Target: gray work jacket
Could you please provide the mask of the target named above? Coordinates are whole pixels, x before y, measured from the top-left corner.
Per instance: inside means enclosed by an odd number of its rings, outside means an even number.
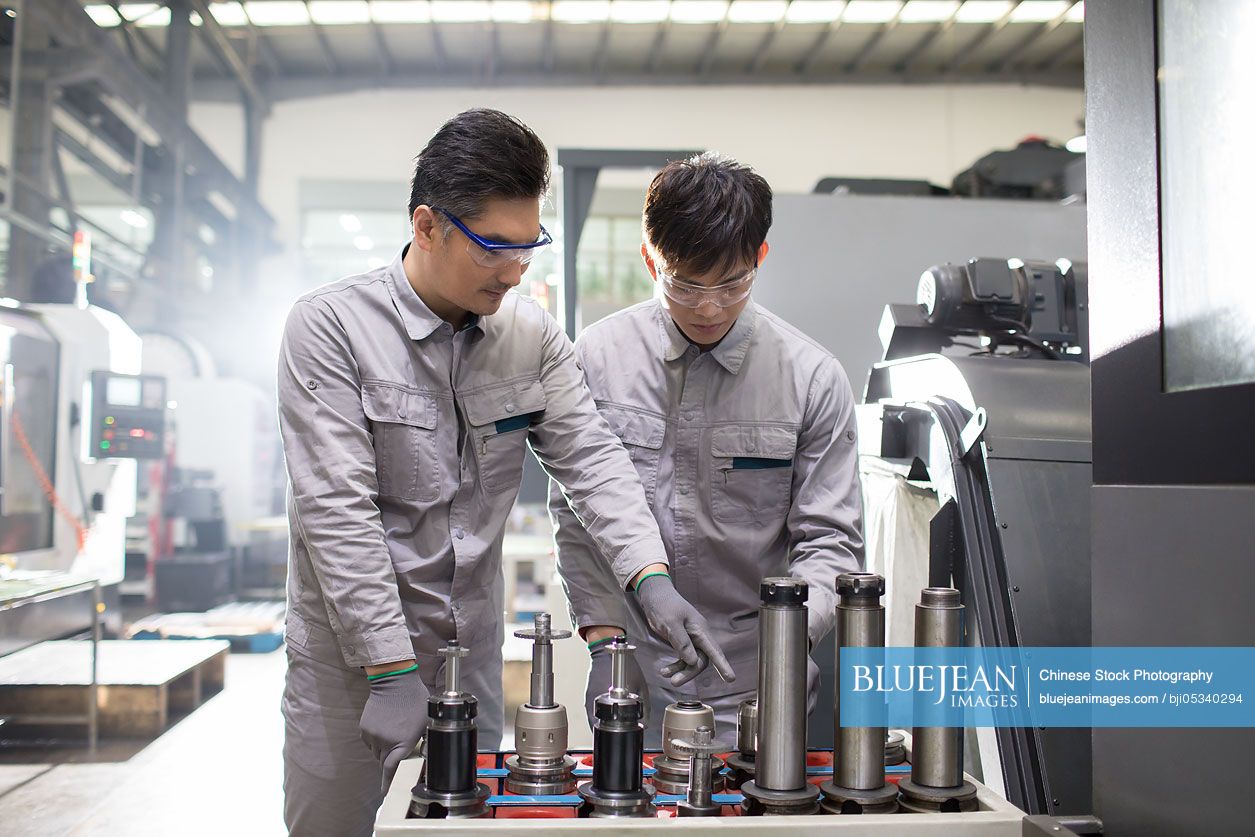
[[[290,486],[289,641],[302,646],[311,629],[335,636],[346,666],[366,666],[417,657],[421,665],[441,665],[437,650],[454,637],[473,650],[468,667],[494,653],[502,613],[500,567],[503,529],[519,488],[528,442],[550,474],[568,490],[571,503],[599,549],[589,560],[608,561],[620,585],[648,564],[667,560],[630,458],[597,411],[574,360],[572,344],[553,318],[531,299],[507,293],[499,311],[456,332],[424,304],[407,281],[400,253],[391,265],[329,284],[300,298],[291,310],[283,338],[278,371],[279,413]]]
[[[757,677],[759,584],[766,576],[791,575],[809,583],[808,633],[816,644],[834,625],[836,575],[862,567],[863,543],[853,392],[842,367],[824,348],[751,301],[720,345],[705,354],[687,341],[658,301],[652,300],[617,313],[588,328],[576,343],[576,354],[599,410],[629,450],[665,542],[675,586],[707,618],[737,674],[736,689],[752,689]],[[557,488],[551,489],[550,511],[555,525],[559,567],[578,626],[604,624],[624,626],[635,639],[647,671],[671,653],[669,647],[648,634],[634,599],[590,558],[599,549]],[[692,682],[697,693],[721,687],[713,668]]]

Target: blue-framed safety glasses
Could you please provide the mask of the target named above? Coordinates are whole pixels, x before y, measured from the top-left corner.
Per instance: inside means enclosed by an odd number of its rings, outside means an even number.
[[[539,238],[533,242],[525,244],[498,242],[483,238],[472,231],[457,217],[441,207],[433,206],[432,210],[438,212],[446,218],[469,239],[468,252],[473,261],[484,267],[501,267],[515,261],[526,267],[542,248],[552,243],[552,235],[541,225]]]

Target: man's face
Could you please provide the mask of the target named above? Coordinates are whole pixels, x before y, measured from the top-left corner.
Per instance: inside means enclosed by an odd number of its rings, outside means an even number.
[[[696,308],[680,304],[669,296],[664,285],[661,297],[663,305],[686,338],[701,348],[708,349],[719,343],[727,334],[750,301],[748,295],[724,307],[718,293],[696,296]],[[686,286],[697,286],[714,290],[721,287],[730,291],[726,296],[737,296],[736,288],[746,288],[742,283],[757,266],[753,263],[738,264],[730,268],[721,268],[699,275],[686,274],[682,267],[674,268],[676,275],[669,273],[673,268],[659,262],[645,244],[641,251],[647,267],[656,282],[664,283],[668,279]],[[768,252],[765,241],[759,251],[757,262],[761,264]]]
[[[450,306],[480,316],[493,314],[499,309],[505,294],[519,284],[529,265],[512,258],[503,259],[501,264],[485,266],[476,260],[483,258],[485,251],[441,215],[424,206],[419,206],[412,220],[416,243],[428,256],[435,281],[432,289]],[[540,234],[540,201],[536,199],[510,199],[496,198],[488,201],[478,218],[460,220],[477,235],[492,242],[526,244],[536,241]]]

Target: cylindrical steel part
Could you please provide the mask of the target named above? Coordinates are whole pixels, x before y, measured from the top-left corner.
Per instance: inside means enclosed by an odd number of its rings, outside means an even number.
[[[438,793],[457,794],[474,791],[476,783],[476,761],[477,731],[474,725],[468,724],[456,730],[429,729],[427,735],[426,785],[430,790]]]
[[[456,654],[450,654],[446,656],[445,681],[446,687],[445,691],[449,694],[455,694],[460,693],[460,655]]]
[[[963,783],[963,728],[915,727],[913,732],[912,768],[911,779],[916,784],[939,788],[957,787]],[[915,645],[919,647],[960,647],[963,643],[963,607],[958,589],[950,588],[927,588],[922,591],[921,600],[915,610]]]
[[[836,654],[834,712],[836,750],[834,776],[834,785],[857,790],[873,790],[884,786],[884,759],[885,727],[843,727],[840,722],[841,669],[840,656],[842,647],[883,647],[885,642],[885,611],[881,601],[884,590],[884,578],[872,573],[846,573],[838,577],[838,601],[836,609]]]
[[[548,708],[554,706],[554,680],[552,656],[553,646],[549,641],[538,640],[534,641],[531,680],[530,705],[539,708]]]
[[[594,730],[594,753],[592,785],[599,791],[621,794],[638,793],[642,790],[643,729],[638,723],[622,729],[607,728],[609,725],[597,724]]]
[[[674,744],[676,740],[692,740],[696,731],[703,726],[713,730],[715,725],[714,712],[710,706],[695,700],[683,700],[668,705],[664,711],[662,729],[662,742],[664,754],[670,758],[687,760],[688,756],[679,752]]]
[[[758,706],[757,699],[750,699],[741,702],[738,708],[737,748],[740,753],[747,755],[754,755],[757,750],[757,722]]]
[[[757,786],[772,791],[791,791],[803,788],[806,783],[807,659],[807,612],[804,604],[793,602],[762,604],[760,611],[760,658],[758,691]],[[767,579],[762,584],[794,584],[806,588],[805,583],[792,579]]]
[[[688,801],[694,806],[710,806],[712,797],[712,789],[711,772],[712,762],[710,754],[699,753],[691,755],[690,763]]]

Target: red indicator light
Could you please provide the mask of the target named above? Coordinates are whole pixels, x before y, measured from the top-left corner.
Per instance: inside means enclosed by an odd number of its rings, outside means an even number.
[[[137,438],[137,439],[145,437],[145,430],[137,428],[129,430],[129,435],[133,438]]]

